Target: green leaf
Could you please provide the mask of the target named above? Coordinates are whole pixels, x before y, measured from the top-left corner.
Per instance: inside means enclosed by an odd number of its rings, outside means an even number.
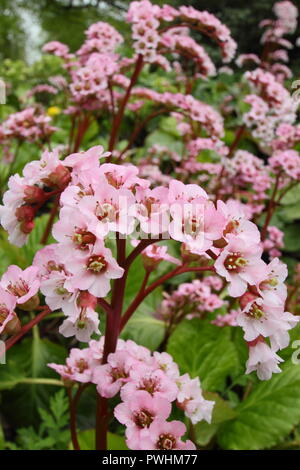
[[[300,188],[299,183],[298,185],[290,189],[281,200],[281,205],[287,205],[287,206],[300,202]]]
[[[57,379],[59,378],[55,372],[46,365],[50,362],[63,363],[66,356],[66,352],[64,348],[51,342],[46,339],[40,339],[35,328],[33,337],[24,339],[21,343],[16,345],[7,352],[7,364],[4,366],[0,366],[0,380],[1,388],[10,389],[10,392],[3,391],[3,399],[6,404],[3,414],[15,425],[22,425],[31,424],[39,417],[38,412],[38,408],[43,408],[47,407],[49,396],[53,391],[57,391],[57,387],[53,388],[48,385],[40,384],[38,380],[40,377]],[[33,379],[31,383],[22,383],[24,378]]]
[[[78,440],[81,450],[95,450],[95,429],[83,431],[78,433]],[[124,437],[108,432],[107,439],[108,446],[108,450],[128,450],[128,447],[126,445]],[[72,447],[72,445],[69,446]]]
[[[248,397],[235,408],[237,415],[236,419],[225,423],[222,425],[218,434],[218,440],[221,447],[225,449],[242,450],[257,450],[271,447],[279,443],[290,433],[293,428],[300,420],[300,365],[295,365],[288,361],[283,368],[282,373],[274,375],[271,380],[258,383]]]
[[[178,364],[182,373],[188,373],[193,377],[199,376],[204,389],[211,391],[219,391],[223,390],[225,382],[227,376],[236,371],[238,364],[236,349],[230,339],[230,330],[227,328],[220,328],[207,322],[194,318],[196,319],[183,321],[171,336],[169,341],[167,350]]]
[[[284,232],[284,250],[288,252],[295,252],[300,250],[300,236],[299,238],[300,224],[291,224],[285,227]]]

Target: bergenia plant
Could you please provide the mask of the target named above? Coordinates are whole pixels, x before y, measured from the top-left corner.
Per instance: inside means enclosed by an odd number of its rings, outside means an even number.
[[[288,193],[300,182],[300,157],[296,146],[300,141],[300,127],[296,123],[298,106],[283,83],[292,73],[285,64],[290,43],[284,36],[294,32],[297,22],[297,9],[290,1],[281,1],[274,5],[276,19],[263,22],[262,57],[249,53],[237,58],[238,67],[252,67],[242,75],[239,90],[243,106],[237,107],[237,97],[228,95],[216,107],[198,95],[210,78],[231,72],[227,65],[219,71],[201,43],[205,36],[219,48],[225,65],[234,59],[237,46],[228,29],[212,14],[189,7],[160,6],[141,0],[130,3],[126,18],[131,27],[131,43],[124,49],[123,38],[116,29],[104,22],[93,23],[86,31],[86,39],[78,51],[71,53],[66,45],[55,41],[45,44],[43,51],[61,58],[62,76],[49,77],[49,82],[34,87],[23,99],[23,109],[9,115],[2,123],[0,130],[4,159],[11,169],[0,209],[1,224],[13,246],[26,247],[40,219],[46,220],[40,242],[31,264],[24,269],[14,264],[2,273],[0,284],[0,333],[8,351],[39,323],[59,312],[64,314],[57,331],[67,339],[70,351],[64,364],[51,362],[47,365],[56,371],[69,394],[71,434],[73,449],[80,449],[77,418],[78,403],[88,387],[96,389],[97,399],[95,410],[96,449],[106,450],[108,432],[123,424],[127,448],[137,450],[156,450],[195,449],[199,446],[193,429],[203,420],[210,424],[215,404],[215,396],[202,389],[202,377],[187,371],[173,359],[167,344],[181,324],[207,322],[215,329],[224,328],[241,331],[248,353],[244,366],[247,375],[255,371],[260,380],[267,380],[281,371],[283,359],[279,352],[291,342],[289,332],[299,321],[296,311],[300,283],[296,272],[294,286],[286,287],[287,267],[280,259],[284,246],[283,233],[272,221]],[[132,339],[129,326],[156,291],[160,299],[151,312],[151,318],[163,326],[163,335],[153,350]],[[177,145],[152,141],[143,147],[146,130],[158,126],[162,118],[173,127]],[[28,144],[41,154],[38,159],[25,162],[18,174],[13,171],[22,150]],[[69,137],[63,139],[56,116],[63,109]],[[53,101],[47,112],[37,97],[47,93]],[[146,78],[152,74],[166,77],[156,86]],[[89,147],[88,135],[96,126],[99,132]],[[140,273],[134,287],[131,279],[138,268]],[[225,130],[233,134],[230,142]]]

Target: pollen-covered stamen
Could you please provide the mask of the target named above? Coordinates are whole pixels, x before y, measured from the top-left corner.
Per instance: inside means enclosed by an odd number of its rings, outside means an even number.
[[[155,378],[148,377],[150,378],[145,378],[140,381],[138,389],[140,390],[144,390],[151,394],[152,395],[157,391],[160,389],[158,380]]]
[[[7,318],[9,314],[9,310],[7,308],[4,304],[0,304],[0,325],[1,327]]]
[[[95,214],[99,221],[104,221],[113,222],[117,220],[117,216],[118,212],[116,208],[115,208],[113,204],[107,202],[102,204],[98,203],[97,204]]]
[[[229,271],[234,273],[238,273],[242,271],[243,269],[248,263],[247,259],[243,258],[240,252],[233,252],[228,255],[225,260],[224,263],[225,268]]]
[[[57,271],[60,272],[65,272],[64,265],[62,264],[58,264],[53,260],[49,260],[46,267],[49,272]]]
[[[29,292],[29,288],[27,284],[24,280],[20,279],[19,280],[19,281],[13,284],[10,282],[7,287],[7,290],[11,293],[17,297],[21,297],[25,295]]]
[[[78,369],[80,373],[82,373],[86,370],[89,368],[87,367],[89,367],[87,362],[82,358],[83,359],[79,359],[76,363],[76,366]]]
[[[249,311],[247,313],[248,317],[249,315],[250,317],[258,320],[262,318],[265,314],[264,312],[256,302],[254,302],[251,307]]]
[[[233,220],[229,221],[224,230],[223,233],[224,236],[228,235],[230,233],[235,233],[235,232],[239,226],[240,225],[238,220],[234,219],[231,219]]]
[[[114,381],[116,381],[119,379],[125,379],[129,377],[128,373],[126,373],[126,372],[123,368],[119,367],[114,367],[116,368],[112,368],[111,372],[111,376]]]
[[[72,241],[76,244],[78,248],[82,250],[86,250],[90,244],[94,244],[96,240],[96,239],[95,235],[88,231],[86,231],[82,229],[77,229],[73,236]]]
[[[157,443],[157,448],[163,450],[171,450],[175,448],[176,446],[176,439],[172,434],[168,433],[164,434],[160,434],[159,436],[159,439]]]
[[[97,274],[101,273],[105,271],[107,267],[107,262],[103,256],[101,255],[93,255],[88,258],[87,266],[87,270],[91,271],[96,274]]]
[[[278,279],[275,277],[271,277],[273,278],[270,278],[261,282],[260,287],[262,290],[267,289],[273,288],[273,289],[277,287],[279,283]]]
[[[149,427],[153,421],[154,417],[153,416],[148,410],[144,409],[141,410],[134,413],[134,421],[137,426],[141,428]]]

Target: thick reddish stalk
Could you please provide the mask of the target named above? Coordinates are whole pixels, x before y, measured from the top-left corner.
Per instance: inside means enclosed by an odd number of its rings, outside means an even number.
[[[59,196],[57,196],[53,204],[45,230],[41,238],[40,243],[44,245],[46,244],[52,228],[54,221],[58,211],[59,205]]]
[[[120,326],[120,320],[122,311],[125,289],[127,274],[127,270],[125,270],[123,276],[115,281],[113,289],[111,307],[111,312],[108,313],[106,327],[104,349],[102,363],[105,364],[109,354],[115,352],[116,349]],[[107,399],[98,395],[97,399],[96,422],[96,450],[107,450],[107,438],[108,412],[108,406]],[[126,239],[119,239],[117,241],[117,257],[118,263],[122,268],[125,264],[126,248]]]
[[[130,83],[126,91],[123,99],[120,105],[119,111],[118,111],[113,122],[112,132],[110,137],[109,146],[108,148],[111,153],[113,151],[118,138],[120,128],[125,110],[128,101],[130,97],[131,91],[137,80],[141,70],[143,66],[143,56],[140,54],[137,59],[134,71],[132,75]]]
[[[275,200],[279,184],[280,177],[279,173],[276,177],[276,179],[272,194],[271,199],[269,202],[267,213],[264,225],[261,232],[261,239],[263,242],[266,238],[267,234],[267,230],[270,222],[273,215],[274,210],[276,206]]]

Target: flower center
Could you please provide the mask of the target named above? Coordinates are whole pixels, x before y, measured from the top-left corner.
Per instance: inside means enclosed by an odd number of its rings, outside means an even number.
[[[237,273],[241,272],[243,269],[248,263],[246,259],[241,256],[241,253],[237,252],[234,252],[229,254],[226,258],[224,262],[224,265],[227,270],[232,272]]]
[[[96,239],[95,235],[88,231],[86,231],[82,229],[78,229],[74,234],[73,237],[73,241],[77,246],[78,248],[82,250],[86,250],[87,249],[89,244],[94,244],[96,240]]]
[[[145,378],[140,382],[139,386],[139,390],[144,390],[151,394],[152,395],[157,391],[159,390],[159,385],[158,381],[154,378]]]
[[[88,365],[86,361],[83,359],[81,359],[76,362],[76,368],[78,369],[79,373],[83,373],[87,368],[88,370]]]
[[[87,266],[87,270],[91,271],[96,274],[98,274],[105,271],[107,267],[107,263],[105,259],[102,255],[92,255],[92,256],[88,258]]]
[[[103,221],[106,219],[111,222],[115,221],[117,212],[115,208],[112,204],[108,203],[105,203],[101,204],[97,203],[96,211],[95,214],[99,221]]]
[[[251,307],[248,313],[247,313],[251,318],[258,319],[262,318],[264,315],[264,311],[254,302]]]
[[[141,428],[149,427],[153,420],[153,415],[147,410],[143,409],[139,411],[134,413],[134,421],[137,426]]]
[[[117,381],[119,379],[124,379],[128,378],[128,374],[126,372],[123,368],[115,367],[117,368],[113,368],[111,372],[111,375],[114,381]]]
[[[19,282],[17,282],[14,284],[11,283],[11,281],[7,287],[7,290],[11,293],[17,297],[21,297],[27,294],[29,290],[28,286],[23,279],[19,279]]]
[[[157,448],[163,450],[171,450],[175,448],[176,446],[176,438],[171,434],[160,434],[159,437],[159,439],[157,443]]]

